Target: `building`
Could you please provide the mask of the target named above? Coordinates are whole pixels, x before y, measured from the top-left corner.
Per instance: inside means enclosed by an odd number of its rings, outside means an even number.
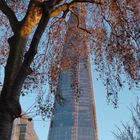
[[[25,117],[15,119],[13,126],[12,133],[12,135],[11,140],[39,140],[37,136],[33,127],[33,123],[30,119],[29,120],[27,116],[23,116]]]
[[[64,99],[64,103],[62,104],[55,103],[55,109],[54,116],[52,116],[50,128],[49,133],[48,140],[98,140],[97,130],[96,117],[95,105],[93,89],[93,85],[91,73],[91,69],[89,57],[89,51],[86,42],[86,36],[84,32],[84,31],[77,29],[76,24],[77,20],[75,16],[71,16],[71,17],[69,21],[69,27],[68,32],[63,50],[63,54],[61,66],[61,70],[59,74],[58,91]]]

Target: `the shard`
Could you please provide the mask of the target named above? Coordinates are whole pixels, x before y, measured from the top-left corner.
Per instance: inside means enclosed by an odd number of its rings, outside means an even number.
[[[89,54],[89,50],[87,44],[87,42],[86,31],[77,28],[77,20],[76,16],[72,15],[71,15],[69,20],[68,23],[68,30],[64,47],[63,49],[62,68],[60,72],[58,85],[58,89],[64,99],[64,105],[58,104],[56,101],[55,106],[55,110],[54,115],[51,120],[51,124],[50,126],[48,140],[98,140],[96,117],[95,105],[93,89],[93,85],[91,73],[91,68]],[[82,20],[79,22],[83,23],[79,26],[84,26],[81,28],[85,28],[84,19],[82,22]]]

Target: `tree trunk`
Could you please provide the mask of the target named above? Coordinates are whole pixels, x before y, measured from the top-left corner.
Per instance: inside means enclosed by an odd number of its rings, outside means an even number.
[[[24,19],[24,21],[20,28],[17,29],[17,30],[11,38],[9,38],[8,43],[9,41],[10,50],[7,63],[5,69],[4,85],[0,94],[0,140],[11,140],[11,135],[13,122],[15,118],[17,118],[21,116],[21,107],[19,102],[20,92],[22,88],[23,83],[30,71],[30,66],[37,52],[37,48],[41,37],[44,31],[49,20],[49,9],[46,9],[44,14],[42,14],[42,7],[39,7],[34,4],[31,5],[29,4],[30,5],[26,15]],[[31,32],[37,24],[38,24],[37,28],[34,34],[33,38],[31,42],[30,47],[26,54],[25,55],[25,50],[28,38]]]
[[[12,40],[10,44],[10,52],[5,70],[5,74],[4,83],[2,90],[0,94],[0,140],[11,140],[11,135],[13,122],[15,118],[19,117],[21,113],[21,110],[19,102],[20,91],[18,97],[15,94],[15,92],[13,92],[14,87],[15,88],[13,84],[15,80],[17,74],[21,66],[23,57],[24,51],[26,45],[27,39],[25,38],[15,37],[17,38],[12,38]],[[19,89],[20,90],[21,92],[21,89]],[[14,45],[11,45],[12,44]]]
[[[13,122],[15,118],[20,117],[21,113],[21,108],[18,100],[11,99],[13,98],[8,99],[4,97],[0,96],[0,140],[11,140],[11,135]]]
[[[0,112],[0,140],[11,140],[11,136],[13,121],[13,117],[6,111],[2,112]]]

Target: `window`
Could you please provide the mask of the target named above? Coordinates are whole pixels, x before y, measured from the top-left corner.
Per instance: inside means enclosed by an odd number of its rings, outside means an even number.
[[[19,140],[25,140],[25,134],[20,134],[19,136]]]
[[[27,124],[19,124],[19,140],[25,140],[25,136],[26,132]]]

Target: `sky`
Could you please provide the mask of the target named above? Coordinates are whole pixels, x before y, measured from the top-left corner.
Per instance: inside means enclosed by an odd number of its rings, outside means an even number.
[[[94,93],[96,105],[97,120],[98,132],[99,140],[114,140],[114,136],[113,136],[112,132],[116,132],[116,125],[120,127],[121,126],[121,122],[129,122],[131,119],[131,114],[129,109],[130,107],[131,106],[135,104],[137,96],[138,97],[140,97],[139,90],[135,90],[129,91],[126,86],[126,88],[122,90],[119,94],[119,100],[118,105],[120,106],[116,109],[114,109],[112,105],[108,105],[107,102],[105,92],[106,94],[105,88],[100,80],[97,81],[96,78],[97,78],[97,74],[92,68],[92,75],[93,81]],[[37,134],[39,138],[39,140],[47,140],[49,126],[50,120],[42,121],[40,117],[33,117],[34,127]],[[37,93],[34,92],[34,93],[27,95],[21,98],[21,103],[24,111],[25,111],[34,103]],[[0,79],[2,82],[3,76],[3,67],[0,66]],[[47,91],[47,87],[45,90]]]
[[[136,99],[138,97],[140,97],[139,92],[138,90],[134,90],[130,91],[126,88],[122,90],[119,94],[119,100],[118,105],[120,106],[116,109],[114,109],[112,105],[108,105],[107,102],[105,94],[106,93],[105,88],[99,79],[99,81],[97,81],[94,76],[93,78],[94,82],[94,92],[96,105],[97,119],[98,130],[99,140],[114,140],[114,136],[113,136],[112,132],[116,132],[117,128],[115,127],[118,126],[121,128],[121,122],[129,122],[131,119],[131,113],[129,109],[133,106],[131,105],[135,105]],[[93,76],[94,75],[97,73],[93,72]]]
[[[93,70],[94,68],[92,70],[93,83],[95,100],[96,106],[97,120],[98,132],[99,140],[114,140],[114,136],[113,136],[112,132],[115,132],[116,128],[116,125],[120,127],[121,126],[121,122],[126,122],[130,120],[131,114],[129,108],[133,103],[134,105],[136,101],[136,97],[139,96],[140,98],[139,90],[134,90],[130,91],[126,88],[122,90],[119,94],[119,104],[118,102],[119,107],[116,109],[114,109],[112,105],[108,105],[105,93],[106,93],[105,88],[100,80],[97,81],[96,79],[97,77],[97,73]],[[39,138],[39,140],[47,140],[47,138],[50,122],[49,120],[43,121],[42,121],[40,117],[35,117],[33,118],[34,126],[35,130]],[[35,97],[38,94],[36,93],[31,93],[33,94],[26,95],[26,96],[21,98],[21,103],[24,111],[25,111],[34,103]],[[3,79],[3,67],[0,67],[0,80]]]
[[[122,127],[121,126],[121,122],[127,122],[131,120],[131,114],[129,109],[130,107],[131,106],[135,104],[137,96],[140,97],[139,92],[138,90],[134,90],[130,91],[126,88],[122,90],[119,94],[119,100],[118,105],[120,106],[116,109],[114,109],[112,105],[108,105],[105,93],[106,93],[105,88],[100,80],[97,81],[96,79],[97,77],[97,73],[93,70],[92,69],[92,74],[94,90],[94,93],[96,105],[97,120],[98,132],[99,140],[114,140],[114,136],[113,136],[112,132],[116,132],[116,126]],[[34,122],[34,126],[37,134],[39,138],[39,140],[47,140],[47,138],[49,127],[49,120],[43,121],[42,121],[40,117],[37,117],[33,118]],[[33,102],[35,96],[37,93],[34,93],[35,95],[31,95],[30,94],[26,96],[21,98],[21,102],[23,106],[24,110],[26,110],[30,107]]]

